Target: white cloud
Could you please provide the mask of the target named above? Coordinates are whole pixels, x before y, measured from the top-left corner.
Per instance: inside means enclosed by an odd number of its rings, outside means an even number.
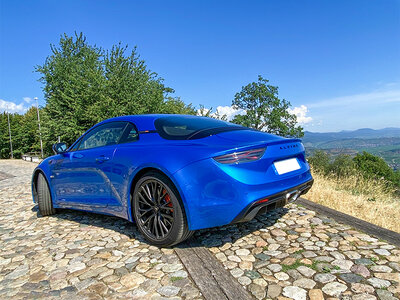
[[[226,115],[228,121],[232,120],[236,115],[243,115],[247,112],[245,110],[241,109],[236,109],[231,106],[218,106],[216,110],[216,113],[221,116]],[[215,116],[215,113],[214,114]]]
[[[23,97],[23,100],[27,103],[29,103],[33,101],[33,99],[29,97]]]
[[[227,120],[230,121],[237,115],[241,115],[245,114],[245,110],[241,109],[236,109],[231,106],[218,106],[213,114],[212,112],[211,115],[213,117],[217,117],[221,118],[225,116],[226,116]],[[203,116],[210,112],[211,109],[207,108],[202,108],[204,109],[198,109],[197,114]]]
[[[313,120],[312,117],[306,115],[308,111],[308,110],[307,106],[303,105],[299,106],[301,107],[295,107],[292,109],[290,108],[288,109],[289,113],[296,115],[297,119],[297,122],[301,125],[309,123]]]
[[[13,102],[9,101],[6,101],[2,99],[0,99],[0,111],[3,111],[11,113],[23,113],[27,111],[27,109],[31,106],[25,106],[24,103],[17,104]]]

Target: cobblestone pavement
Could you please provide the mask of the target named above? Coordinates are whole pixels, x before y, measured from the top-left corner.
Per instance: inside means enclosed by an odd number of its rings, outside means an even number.
[[[25,184],[31,181],[32,172],[37,165],[36,163],[29,162],[21,160],[4,160],[0,159],[0,189],[4,187],[13,186],[20,184]]]
[[[124,299],[128,298],[153,299],[167,298],[200,299],[201,295],[188,275],[173,249],[160,249],[149,245],[142,240],[134,225],[122,219],[111,217],[66,210],[54,216],[41,218],[37,216],[37,206],[33,204],[29,182],[35,164],[24,162],[15,162],[0,161],[0,172],[13,174],[18,176],[0,181],[0,299],[36,298],[93,299]],[[21,180],[26,182],[20,185]]]
[[[317,215],[312,211],[293,204],[246,223],[197,232],[195,238],[208,248],[241,284],[258,299],[269,298],[288,299],[350,299],[359,300],[380,299],[385,300],[398,299],[400,295],[400,250],[390,244],[354,230],[349,226],[339,224],[331,219]]]
[[[118,218],[66,210],[54,216],[42,218],[37,216],[37,206],[32,203],[29,182],[34,163],[0,161],[0,259],[0,299],[28,298],[111,299],[125,298],[156,299],[165,297],[193,299],[200,299],[202,296],[172,249],[160,249],[150,246],[142,240],[136,229],[135,225]],[[289,206],[259,217],[251,222],[195,232],[194,240],[207,247],[240,284],[258,299],[345,299],[364,300],[374,299],[391,300],[400,298],[400,249],[389,244],[296,205]],[[12,178],[3,174],[19,174]]]

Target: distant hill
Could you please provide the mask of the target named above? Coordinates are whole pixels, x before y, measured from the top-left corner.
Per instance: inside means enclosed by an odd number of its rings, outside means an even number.
[[[330,132],[324,133],[312,132],[306,131],[303,138],[303,142],[318,143],[322,142],[353,138],[364,139],[378,138],[389,137],[400,137],[400,128],[387,128],[376,130],[368,128],[363,128],[358,130],[350,131]]]
[[[310,132],[306,131],[303,138],[303,142],[309,155],[317,149],[323,150],[334,156],[340,154],[356,155],[359,152],[366,151],[384,158],[389,165],[395,169],[400,169],[400,128],[386,128],[378,130],[365,128],[352,131],[329,132],[325,133]]]

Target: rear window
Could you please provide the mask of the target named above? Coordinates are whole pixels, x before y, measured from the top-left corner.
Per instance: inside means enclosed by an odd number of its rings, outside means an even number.
[[[222,132],[236,130],[249,129],[232,123],[205,117],[187,116],[169,116],[156,119],[155,122],[155,127],[160,136],[166,139],[174,140],[197,139],[202,138]]]

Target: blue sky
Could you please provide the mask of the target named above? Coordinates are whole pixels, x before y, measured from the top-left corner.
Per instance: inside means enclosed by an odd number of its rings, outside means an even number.
[[[132,47],[136,45],[141,56],[152,70],[158,73],[165,81],[186,102],[215,108],[221,106],[223,111],[231,112],[230,105],[235,93],[244,85],[257,79],[259,74],[269,79],[271,84],[279,86],[281,97],[289,100],[307,130],[324,132],[362,128],[400,127],[400,1],[348,1],[157,1],[10,1],[0,0],[0,112],[7,105],[20,112],[33,104],[30,98],[39,97],[40,105],[44,105],[42,86],[37,80],[39,76],[33,72],[35,65],[42,64],[50,52],[50,43],[57,43],[62,32],[71,35],[76,31],[85,33],[89,42],[107,48],[120,41]]]

